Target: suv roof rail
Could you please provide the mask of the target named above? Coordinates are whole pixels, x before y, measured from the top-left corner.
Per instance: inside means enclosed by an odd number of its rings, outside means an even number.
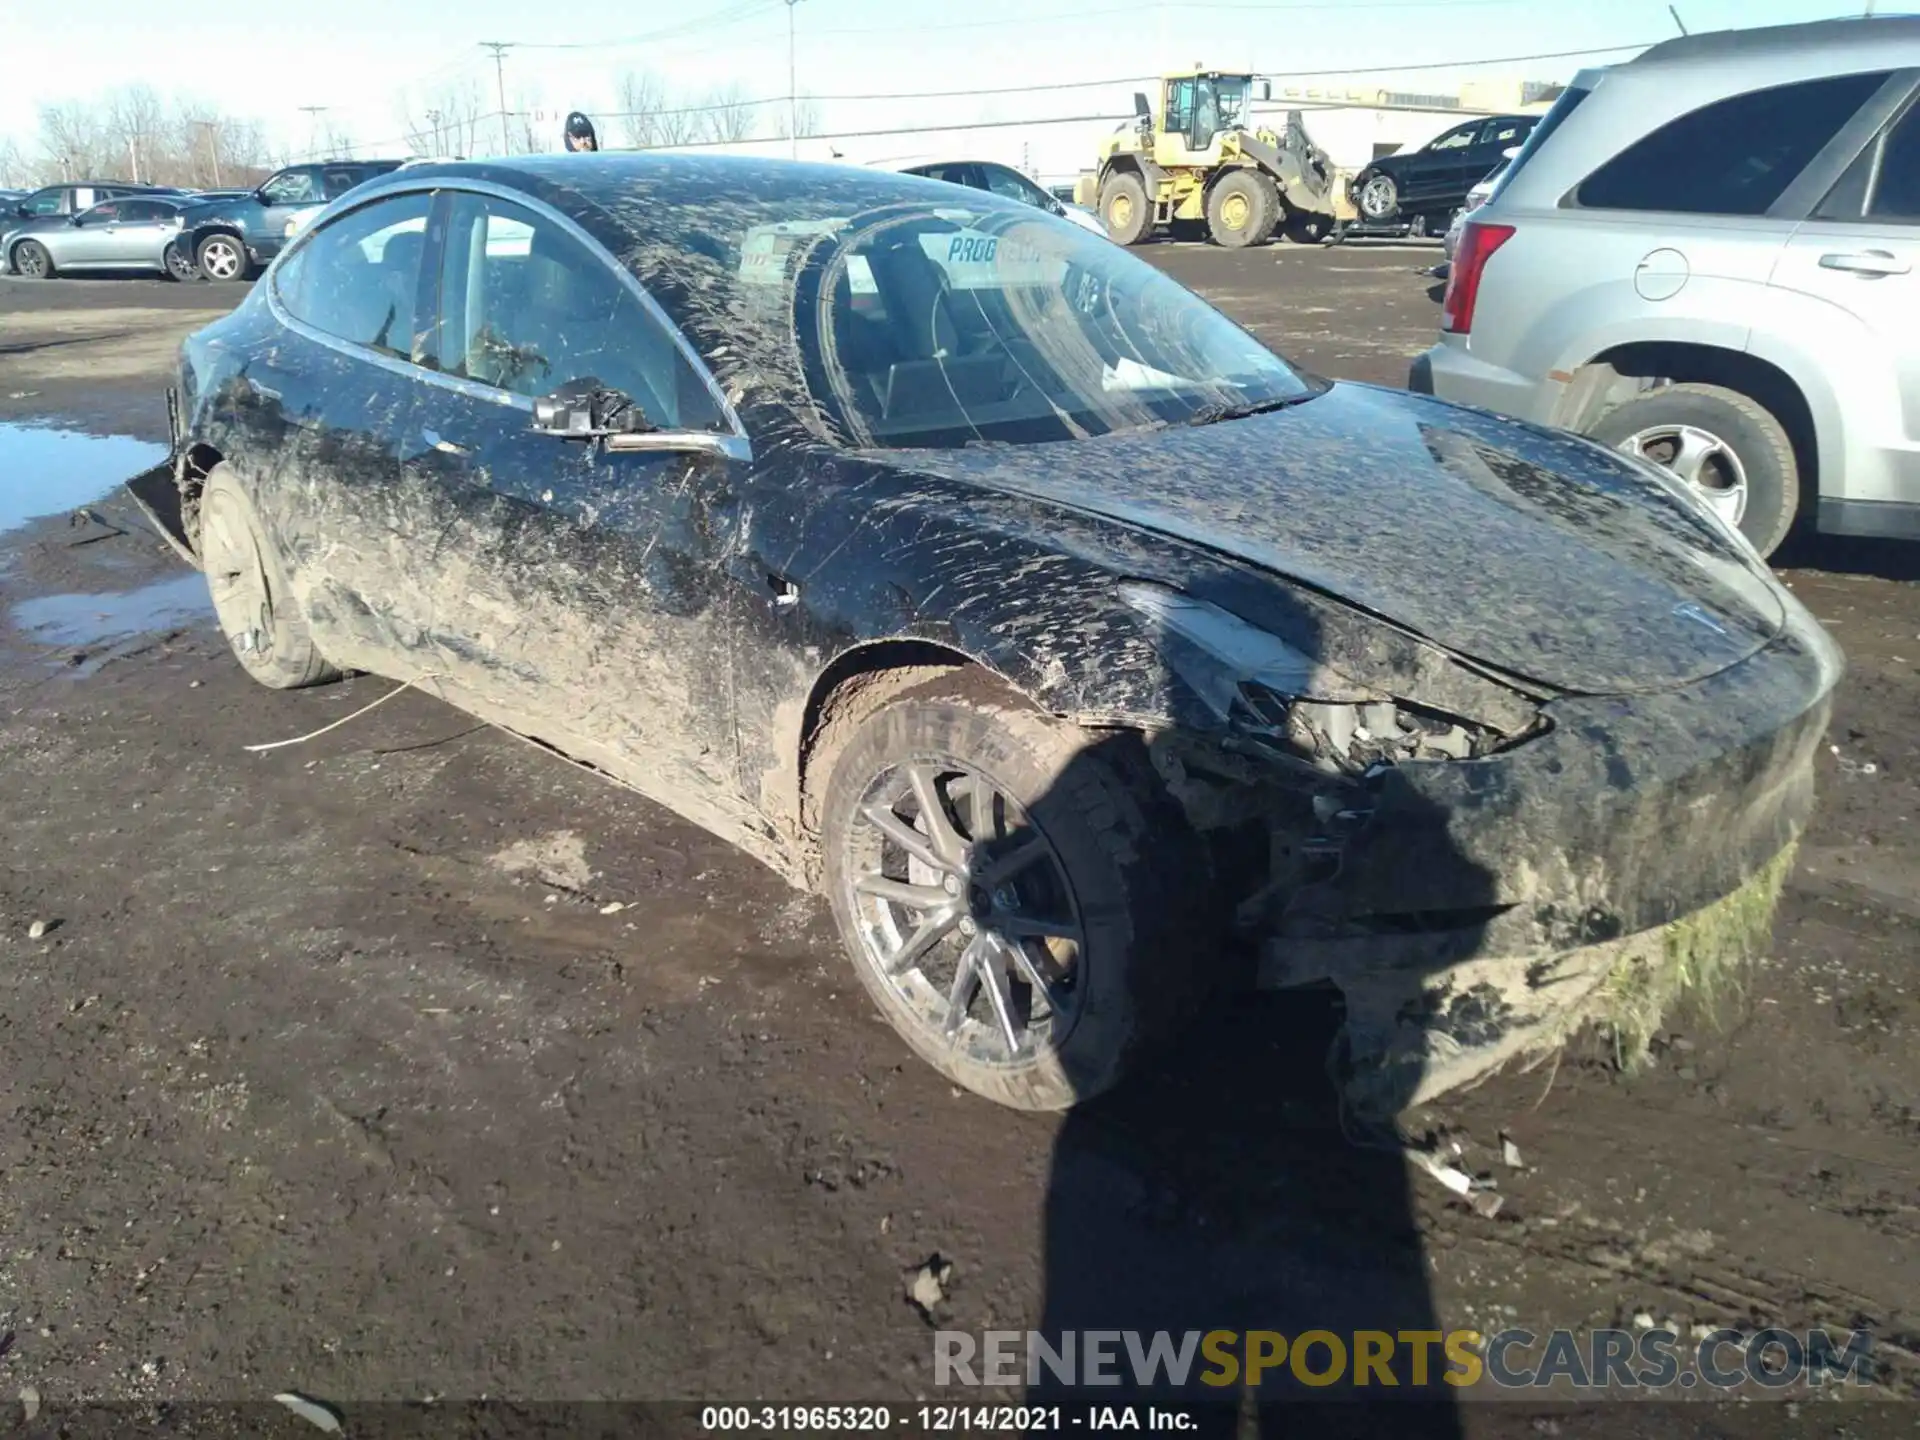
[[[1920,45],[1920,14],[1849,16],[1791,24],[1701,32],[1659,42],[1623,64],[1630,66],[1676,61],[1705,61],[1792,51],[1880,47],[1890,43],[1906,42]]]

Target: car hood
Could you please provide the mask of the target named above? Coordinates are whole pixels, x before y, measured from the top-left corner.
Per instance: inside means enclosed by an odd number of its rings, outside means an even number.
[[[1783,628],[1786,613],[1777,581],[1698,509],[1674,497],[1657,478],[1588,440],[1402,392],[1342,383],[1298,405],[1236,421],[1049,444],[887,453],[890,464],[1067,506],[1228,555],[1385,617],[1463,656],[1557,689],[1598,694],[1662,690],[1715,673],[1754,653]]]

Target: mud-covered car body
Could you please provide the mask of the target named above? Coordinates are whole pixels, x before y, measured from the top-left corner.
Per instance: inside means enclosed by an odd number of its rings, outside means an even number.
[[[1783,855],[1804,823],[1839,655],[1822,630],[1722,523],[1651,470],[1581,439],[1411,395],[1305,377],[1151,267],[1030,207],[920,179],[778,162],[682,157],[572,157],[415,168],[376,181],[316,219],[236,311],[187,340],[178,381],[174,478],[189,548],[199,487],[219,464],[246,486],[319,646],[334,664],[422,682],[468,710],[630,782],[804,885],[819,879],[820,772],[837,715],[899,674],[976,666],[1035,711],[1096,734],[1136,736],[1205,858],[1217,916],[1255,951],[1268,984],[1334,980],[1393,1033],[1409,986],[1460,1022],[1424,1050],[1422,1092],[1452,1083],[1435,1050],[1496,1054],[1565,1005],[1554,967],[1721,902]],[[517,388],[449,335],[446,305],[554,234],[591,257],[626,315],[607,344],[655,348],[662,422],[646,430],[570,441],[536,428],[536,389],[627,363],[608,349]],[[380,346],[349,343],[302,320],[331,235],[387,275]],[[531,219],[536,238],[491,221],[460,262],[446,236],[468,209]],[[575,293],[571,337],[611,306]],[[1238,381],[1176,378],[1202,361]]]

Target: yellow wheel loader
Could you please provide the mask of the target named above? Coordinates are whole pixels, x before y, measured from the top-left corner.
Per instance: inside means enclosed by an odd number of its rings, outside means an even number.
[[[1111,239],[1125,245],[1140,243],[1164,228],[1182,236],[1204,233],[1221,245],[1236,248],[1265,243],[1277,229],[1303,244],[1323,238],[1333,230],[1337,186],[1329,157],[1308,139],[1298,111],[1289,112],[1283,133],[1253,126],[1253,75],[1196,69],[1163,77],[1158,115],[1144,94],[1135,94],[1136,120],[1103,141],[1097,172],[1080,180],[1075,200],[1098,211]],[[1270,98],[1270,84],[1260,81],[1261,99]]]

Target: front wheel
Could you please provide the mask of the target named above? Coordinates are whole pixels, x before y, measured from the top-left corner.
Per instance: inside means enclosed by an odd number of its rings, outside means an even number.
[[[1397,184],[1390,174],[1373,174],[1361,185],[1355,198],[1356,207],[1364,219],[1373,223],[1380,223],[1391,219],[1399,211]]]
[[[29,279],[47,279],[54,275],[55,267],[50,255],[44,246],[34,240],[21,241],[15,248],[12,257],[12,267],[16,274]]]
[[[1119,738],[1096,742],[1088,731],[1028,709],[972,671],[909,691],[863,723],[834,762],[823,808],[826,883],[835,917],[860,980],[890,1024],[918,1054],[955,1084],[1014,1109],[1063,1110],[1109,1089],[1191,1010],[1210,952],[1194,922],[1202,885],[1183,821],[1162,798],[1151,768]]]
[[[303,612],[293,594],[279,556],[267,537],[252,502],[226,464],[216,464],[207,479],[199,505],[199,554],[218,621],[237,658],[250,676],[269,688],[288,689],[307,687],[340,678],[341,672],[326,661],[313,641]]]
[[[1276,185],[1264,174],[1250,169],[1232,171],[1216,180],[1208,193],[1206,209],[1209,232],[1216,243],[1228,248],[1244,248],[1265,243],[1279,219],[1280,203]]]
[[[196,262],[200,273],[216,282],[237,282],[247,279],[250,263],[244,244],[238,237],[227,234],[214,234],[201,241],[196,252]]]
[[[1799,504],[1799,472],[1791,440],[1776,416],[1749,396],[1724,387],[1689,383],[1666,386],[1646,393],[1603,414],[1588,432],[1591,438],[1660,466],[1692,489],[1727,522],[1740,529],[1759,554],[1767,557],[1781,545],[1793,527]]]

